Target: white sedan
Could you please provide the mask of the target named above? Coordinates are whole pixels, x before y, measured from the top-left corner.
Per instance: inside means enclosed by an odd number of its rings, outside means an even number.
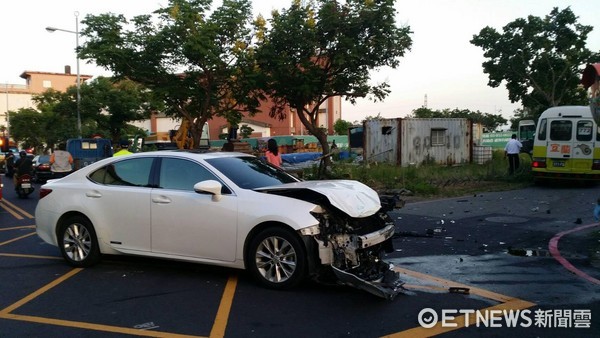
[[[40,200],[35,211],[37,234],[46,242],[58,247],[66,261],[72,266],[85,267],[98,263],[103,254],[125,254],[203,263],[249,270],[258,282],[264,286],[277,289],[289,289],[308,277],[354,286],[390,300],[401,291],[401,282],[390,264],[382,262],[383,253],[392,251],[393,222],[386,212],[393,208],[394,201],[380,198],[376,192],[360,182],[348,180],[302,181],[250,155],[238,153],[201,153],[189,151],[160,151],[105,159],[81,169],[62,179],[50,181],[40,188]]]

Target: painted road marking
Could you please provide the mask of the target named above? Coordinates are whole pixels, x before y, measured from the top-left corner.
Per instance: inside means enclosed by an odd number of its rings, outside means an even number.
[[[24,219],[24,217],[31,219],[35,217],[26,211],[18,207],[7,200],[6,199],[2,199],[1,201],[0,199],[0,207],[1,207],[11,214],[16,218],[20,220]]]
[[[230,312],[233,302],[235,292],[237,285],[237,276],[231,276],[228,280],[227,284],[223,293],[217,314],[209,337],[211,338],[218,337],[224,337],[227,324]]]
[[[478,311],[504,310],[521,310],[537,305],[534,303],[471,286],[418,272],[394,266],[394,270],[400,273],[417,278],[432,281],[445,287],[436,286],[404,285],[407,289],[430,289],[436,291],[448,290],[449,287],[460,287],[469,289],[469,293],[500,302],[501,303]],[[435,326],[431,328],[417,327],[388,335],[383,337],[396,338],[430,337],[456,330],[464,328],[466,322],[472,323],[476,322],[475,313],[471,313],[467,316],[457,316],[449,323],[455,323],[456,327],[442,327],[442,323],[438,322]],[[466,321],[465,317],[468,317],[468,321]]]
[[[25,238],[32,236],[36,234],[37,233],[33,232],[13,239],[0,243],[0,247],[1,246],[17,241],[22,239]]]
[[[173,337],[177,338],[192,337],[198,338],[202,336],[183,335],[174,333],[98,324],[16,314],[12,312],[84,270],[80,268],[76,268],[20,300],[0,311],[0,318],[14,320],[100,331],[152,337]],[[422,279],[428,280],[446,287],[432,286],[412,286],[416,289],[447,290],[447,287],[464,287],[469,288],[469,293],[500,302],[500,304],[480,310],[518,310],[528,308],[536,305],[534,303],[448,280],[407,269],[395,267],[394,269],[400,273]],[[237,285],[237,276],[229,277],[222,296],[209,337],[224,337]],[[430,337],[465,327],[465,315],[455,317],[457,327],[441,327],[441,322],[429,329],[418,327],[387,335],[384,337]],[[14,257],[27,257],[36,258],[41,256],[31,256],[0,253],[1,256]],[[31,233],[0,244],[0,246],[9,243],[28,237],[36,233]],[[469,322],[475,322],[475,314],[468,314]],[[404,285],[408,288],[412,285]]]
[[[557,234],[550,240],[549,245],[549,250],[552,256],[562,265],[567,269],[572,272],[576,275],[585,279],[590,282],[600,285],[600,280],[593,277],[578,269],[574,266],[567,260],[563,257],[562,257],[558,248],[558,243],[561,237],[568,234],[586,229],[600,225],[598,222],[591,224],[580,226],[573,229],[561,232]]]

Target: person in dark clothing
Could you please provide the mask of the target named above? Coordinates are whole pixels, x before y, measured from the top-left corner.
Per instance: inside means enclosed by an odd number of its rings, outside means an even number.
[[[6,171],[5,176],[8,177],[12,177],[14,173],[15,156],[14,155],[12,151],[13,150],[9,150],[6,156],[5,163],[6,167]]]
[[[24,151],[20,151],[19,155],[19,159],[15,162],[14,167],[15,172],[14,173],[14,178],[15,188],[17,185],[18,177],[25,174],[32,175],[33,171],[33,167],[32,160],[31,156],[27,156],[27,153]]]

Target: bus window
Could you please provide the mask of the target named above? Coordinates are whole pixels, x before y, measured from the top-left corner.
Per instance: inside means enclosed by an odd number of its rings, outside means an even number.
[[[592,121],[578,121],[577,124],[577,133],[576,137],[577,141],[592,141],[593,134],[592,132],[593,128],[593,124]]]
[[[572,137],[572,122],[564,120],[555,120],[550,123],[550,140],[555,141],[570,141]]]
[[[546,135],[547,119],[542,119],[540,122],[539,126],[538,137],[539,140],[546,140]]]

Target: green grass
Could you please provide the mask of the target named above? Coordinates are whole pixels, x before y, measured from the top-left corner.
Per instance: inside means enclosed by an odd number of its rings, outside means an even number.
[[[431,164],[425,164],[417,166],[402,167],[384,163],[374,164],[360,164],[339,161],[334,163],[329,173],[329,178],[336,179],[346,178],[360,181],[379,191],[395,189],[407,189],[415,196],[422,197],[447,197],[460,196],[477,192],[509,190],[524,187],[533,184],[533,180],[530,168],[530,159],[528,155],[522,153],[520,159],[521,165],[515,175],[508,176],[508,163],[503,151],[497,150],[492,153],[492,160],[484,164],[469,164],[446,166]],[[315,179],[316,167],[304,171],[304,178],[309,179]]]

